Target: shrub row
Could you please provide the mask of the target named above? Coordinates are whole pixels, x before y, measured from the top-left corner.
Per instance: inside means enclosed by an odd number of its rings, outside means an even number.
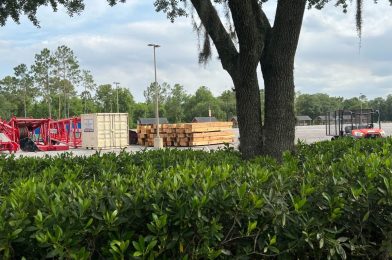
[[[343,139],[332,142],[323,142],[310,145],[300,144],[295,154],[286,153],[282,162],[278,163],[270,158],[261,157],[248,162],[242,161],[238,153],[228,149],[214,152],[167,150],[135,153],[99,154],[88,157],[75,157],[70,154],[40,159],[0,157],[0,257],[4,259],[40,259],[45,258],[82,259],[193,259],[235,258],[242,259],[276,258],[283,259],[368,258],[372,259],[392,257],[392,172],[391,139],[377,140],[359,140]]]

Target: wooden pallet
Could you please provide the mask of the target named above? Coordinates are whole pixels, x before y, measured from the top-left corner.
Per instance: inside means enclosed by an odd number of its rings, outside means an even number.
[[[186,124],[185,127],[185,132],[188,133],[196,133],[213,132],[217,132],[225,130],[232,129],[232,122],[209,122],[205,123],[194,123]]]
[[[164,146],[169,146],[184,147],[202,145],[206,145],[228,143],[232,143],[234,140],[234,134],[232,130],[232,122],[209,122],[205,123],[191,123],[169,124],[161,124],[159,130],[160,136],[163,140]],[[138,144],[145,146],[153,146],[155,136],[156,138],[157,132],[156,125],[144,125],[137,127],[138,139]]]

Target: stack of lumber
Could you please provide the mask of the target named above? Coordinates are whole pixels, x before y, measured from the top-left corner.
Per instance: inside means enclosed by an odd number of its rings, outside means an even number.
[[[232,130],[232,122],[207,122],[203,123],[195,123],[173,124],[164,124],[160,125],[160,136],[163,140],[164,146],[173,146],[180,147],[178,146],[186,147],[190,146],[209,145],[227,143],[232,143],[234,140],[234,134]],[[154,146],[154,139],[157,133],[156,125],[138,125],[137,129],[138,137],[138,144],[145,146]]]

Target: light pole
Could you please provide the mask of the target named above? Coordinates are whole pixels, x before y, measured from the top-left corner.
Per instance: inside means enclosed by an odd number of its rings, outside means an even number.
[[[362,124],[362,99],[363,93],[360,93],[360,98],[359,96],[360,104],[360,124]]]
[[[211,123],[211,110],[210,105],[209,103],[208,112],[209,120]]]
[[[154,147],[157,148],[163,148],[163,142],[161,138],[160,139],[159,126],[159,102],[158,97],[159,99],[159,94],[157,80],[156,58],[156,48],[158,48],[161,46],[157,44],[148,44],[149,47],[153,47],[154,61],[154,71],[155,79],[154,77],[155,92],[156,90],[155,96],[156,102],[155,109],[155,113],[157,129],[157,135],[155,139],[154,140]]]
[[[113,82],[114,85],[116,85],[116,97],[117,95],[116,99],[117,111],[118,114],[119,112],[119,100],[118,89],[118,85],[121,83],[117,82]]]

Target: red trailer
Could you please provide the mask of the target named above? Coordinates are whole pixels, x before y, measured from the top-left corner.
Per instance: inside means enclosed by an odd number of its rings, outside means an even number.
[[[19,149],[26,151],[55,151],[68,150],[70,146],[76,148],[81,146],[81,121],[80,117],[68,118],[54,121],[47,118],[36,119],[32,118],[22,118],[12,117],[9,122],[0,119],[0,151],[6,151],[15,152]]]
[[[72,118],[62,119],[50,122],[50,136],[52,141],[59,143],[65,144],[70,146],[76,148],[81,146],[81,128],[80,130],[81,118],[79,117]]]
[[[50,125],[51,119],[44,119],[22,118],[12,117],[8,124],[14,129],[16,129],[14,132],[13,141],[20,144],[20,149],[27,151],[34,151],[38,150],[43,151],[57,151],[68,150],[70,146],[62,144],[58,144],[55,140],[53,142],[51,139],[50,130]],[[35,134],[37,129],[39,129],[39,133]]]
[[[13,137],[16,136],[15,129],[11,126],[5,121],[3,121],[0,117],[0,152],[3,151],[9,151],[10,153],[15,152],[19,149],[19,144],[13,140]]]

